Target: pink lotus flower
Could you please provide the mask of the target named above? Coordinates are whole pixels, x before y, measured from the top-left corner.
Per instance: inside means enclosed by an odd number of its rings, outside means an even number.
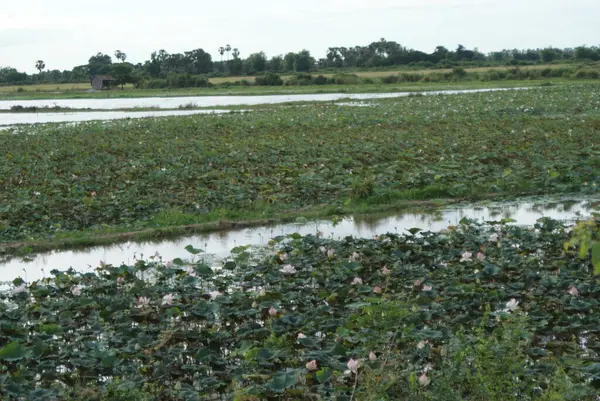
[[[421,285],[421,281],[419,280],[415,280],[413,283],[413,284],[415,287],[419,287]]]
[[[472,256],[473,256],[471,252],[464,252],[460,261],[461,262],[467,262],[472,260]]]
[[[361,285],[363,284],[363,280],[361,278],[357,277],[352,281],[353,286],[354,285]]]
[[[302,339],[307,338],[305,337],[307,336],[302,333],[298,333],[297,338],[298,339]]]
[[[374,361],[377,360],[377,357],[375,353],[371,351],[369,355],[369,359],[370,361]]]
[[[167,261],[166,263],[166,267],[168,268],[172,268],[173,264],[173,262],[171,261]]]
[[[306,363],[306,369],[309,371],[316,371],[318,368],[316,360],[309,361],[311,362]]]
[[[381,294],[383,291],[381,287],[377,286],[376,285],[373,289],[373,292],[377,294]]]
[[[578,296],[579,295],[579,291],[575,286],[571,285],[570,287],[569,285],[568,292],[569,294],[574,296]]]
[[[391,274],[391,271],[388,267],[387,269],[387,265],[383,267],[381,271],[383,275],[387,275],[386,276]]]
[[[136,308],[143,308],[149,306],[150,301],[148,297],[139,297],[136,302]]]
[[[270,316],[274,316],[277,315],[278,311],[273,307],[271,307],[268,312]]]
[[[81,288],[78,286],[75,285],[71,287],[71,291],[74,296],[80,296],[81,294]]]
[[[192,277],[197,278],[198,276],[195,270],[192,266],[188,266],[186,270],[187,274]]]
[[[351,372],[356,374],[358,370],[359,366],[359,361],[352,359],[351,359],[347,362],[347,366],[350,371]]]
[[[427,285],[423,285],[423,286],[422,290],[425,291],[430,291],[432,290],[432,286]]]
[[[428,378],[426,373],[424,372],[419,378],[418,380],[420,385],[424,386],[428,386],[430,383],[430,379]]]
[[[162,301],[162,305],[170,305],[173,303],[174,299],[174,298],[173,294],[168,294],[164,296],[163,295]]]
[[[477,256],[476,256],[479,261],[481,261],[485,260],[485,255],[481,252],[477,253]]]
[[[288,255],[287,253],[283,253],[279,255],[279,259],[282,261],[284,261],[288,259]]]
[[[123,277],[118,277],[116,281],[118,286],[120,286],[124,284],[125,280]]]

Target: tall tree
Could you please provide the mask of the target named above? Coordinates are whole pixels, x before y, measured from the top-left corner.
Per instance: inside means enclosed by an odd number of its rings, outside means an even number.
[[[225,48],[225,50],[228,54],[227,60],[229,61],[229,52],[233,51],[232,50],[232,48],[230,44],[227,44]]]
[[[221,71],[224,71],[223,64],[223,56],[225,52],[225,47],[219,47],[219,50],[218,50],[221,57],[220,65],[221,69]]]
[[[315,62],[314,58],[312,58],[308,50],[303,50],[297,54],[295,59],[294,68],[296,72],[310,72]]]
[[[94,77],[95,75],[104,74],[108,74],[111,70],[112,64],[112,60],[110,55],[105,54],[101,53],[97,53],[97,54],[91,57],[88,62],[88,73],[90,77]]]
[[[35,68],[39,71],[40,75],[41,73],[45,68],[46,67],[44,61],[42,60],[38,60],[35,65]]]
[[[125,62],[126,58],[127,60],[127,55],[123,52],[119,50],[116,50],[114,54],[116,58],[122,62]]]

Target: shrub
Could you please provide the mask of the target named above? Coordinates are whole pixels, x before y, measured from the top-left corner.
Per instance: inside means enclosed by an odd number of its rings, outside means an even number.
[[[360,77],[354,74],[337,74],[333,77],[335,84],[340,85],[356,85],[361,83],[361,81]]]
[[[331,81],[326,77],[322,75],[320,75],[313,79],[313,84],[318,85],[326,85],[331,83]]]
[[[386,84],[390,84],[397,83],[399,80],[399,76],[397,75],[391,75],[384,77],[381,79],[382,83]]]
[[[262,86],[280,86],[284,84],[283,80],[282,79],[279,75],[274,73],[268,72],[263,76],[259,76],[255,78],[255,85]]]

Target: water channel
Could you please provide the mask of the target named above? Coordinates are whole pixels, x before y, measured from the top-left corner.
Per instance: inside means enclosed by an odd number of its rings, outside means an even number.
[[[297,233],[304,235],[320,233],[327,238],[339,239],[348,236],[367,238],[390,232],[402,233],[406,230],[415,227],[431,231],[438,231],[452,225],[457,225],[464,217],[481,221],[497,221],[508,217],[523,225],[533,225],[540,217],[551,217],[558,220],[571,221],[588,215],[598,207],[600,199],[565,198],[556,200],[528,200],[516,202],[478,204],[461,207],[442,209],[430,214],[416,213],[408,213],[389,216],[347,218],[338,224],[327,221],[319,221],[300,224],[284,224],[280,225],[219,232],[182,238],[154,243],[141,243],[131,242],[82,250],[55,251],[38,255],[27,261],[16,258],[0,265],[0,282],[8,281],[20,276],[30,282],[47,276],[52,269],[65,270],[71,267],[80,272],[91,271],[100,265],[100,261],[114,265],[134,263],[136,258],[147,258],[157,253],[165,260],[171,260],[178,257],[186,259],[190,255],[183,249],[188,245],[205,250],[210,260],[221,259],[230,255],[230,250],[237,246],[250,245],[258,246],[264,245],[275,236]]]
[[[106,110],[140,108],[153,108],[174,109],[185,106],[192,105],[199,107],[232,106],[245,105],[277,104],[290,102],[319,101],[336,101],[341,99],[360,100],[405,97],[412,95],[416,92],[391,92],[389,93],[359,93],[355,94],[343,93],[301,94],[271,95],[205,96],[167,97],[121,98],[52,99],[38,100],[8,100],[0,101],[0,110],[10,110],[12,106],[35,107],[66,107],[80,109]],[[425,91],[418,94],[429,95],[473,93],[500,91],[521,90],[527,88],[484,88],[480,89],[452,90]]]
[[[231,111],[222,109],[214,110],[201,109],[203,110],[176,110],[154,111],[113,111],[53,112],[31,113],[0,113],[0,128],[8,129],[19,124],[34,124],[53,123],[80,122],[102,120],[113,120],[131,118],[144,118],[155,117],[178,116],[184,116],[198,114],[217,114],[228,113]]]

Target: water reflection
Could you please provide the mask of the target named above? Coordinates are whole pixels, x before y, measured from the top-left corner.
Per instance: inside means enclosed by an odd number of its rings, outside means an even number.
[[[198,114],[216,114],[229,113],[229,110],[204,110],[179,110],[157,111],[112,111],[80,112],[58,113],[49,112],[35,113],[0,113],[0,129],[13,128],[12,126],[19,124],[32,124],[70,122],[79,122],[101,120],[113,120],[131,118],[163,117],[168,116],[184,116]]]
[[[251,96],[215,96],[169,97],[121,98],[58,99],[36,100],[10,100],[0,101],[0,110],[10,110],[12,106],[35,107],[66,107],[80,109],[107,110],[137,108],[153,108],[174,109],[184,106],[193,105],[197,107],[273,104],[292,102],[315,101],[334,101],[342,99],[358,100],[406,97],[414,94],[414,92],[396,92],[392,93],[372,93],[350,94],[345,93],[321,94],[298,94]],[[457,90],[447,90],[419,92],[425,95],[472,93],[527,89],[525,88],[487,88],[483,89]]]
[[[503,218],[513,218],[518,224],[532,225],[540,218],[546,216],[560,220],[569,221],[588,215],[598,204],[598,200],[580,200],[567,199],[560,201],[545,202],[538,200],[497,204],[477,205],[438,210],[432,213],[411,213],[389,216],[370,216],[343,219],[338,225],[328,221],[320,221],[301,224],[285,224],[268,227],[261,227],[219,232],[154,243],[139,243],[129,242],[116,245],[82,250],[58,251],[39,255],[28,262],[15,259],[0,265],[0,282],[11,280],[20,275],[29,281],[36,280],[48,275],[52,269],[67,270],[70,266],[79,271],[90,271],[97,267],[101,261],[114,265],[135,263],[136,258],[146,258],[158,252],[167,261],[178,257],[185,258],[189,256],[184,249],[188,245],[205,250],[211,257],[222,258],[228,256],[233,247],[245,245],[266,245],[270,239],[276,236],[297,233],[304,235],[320,233],[325,236],[334,239],[340,239],[349,236],[368,238],[390,232],[402,233],[411,228],[416,227],[424,230],[437,231],[459,223],[464,217],[481,221],[499,220]]]

